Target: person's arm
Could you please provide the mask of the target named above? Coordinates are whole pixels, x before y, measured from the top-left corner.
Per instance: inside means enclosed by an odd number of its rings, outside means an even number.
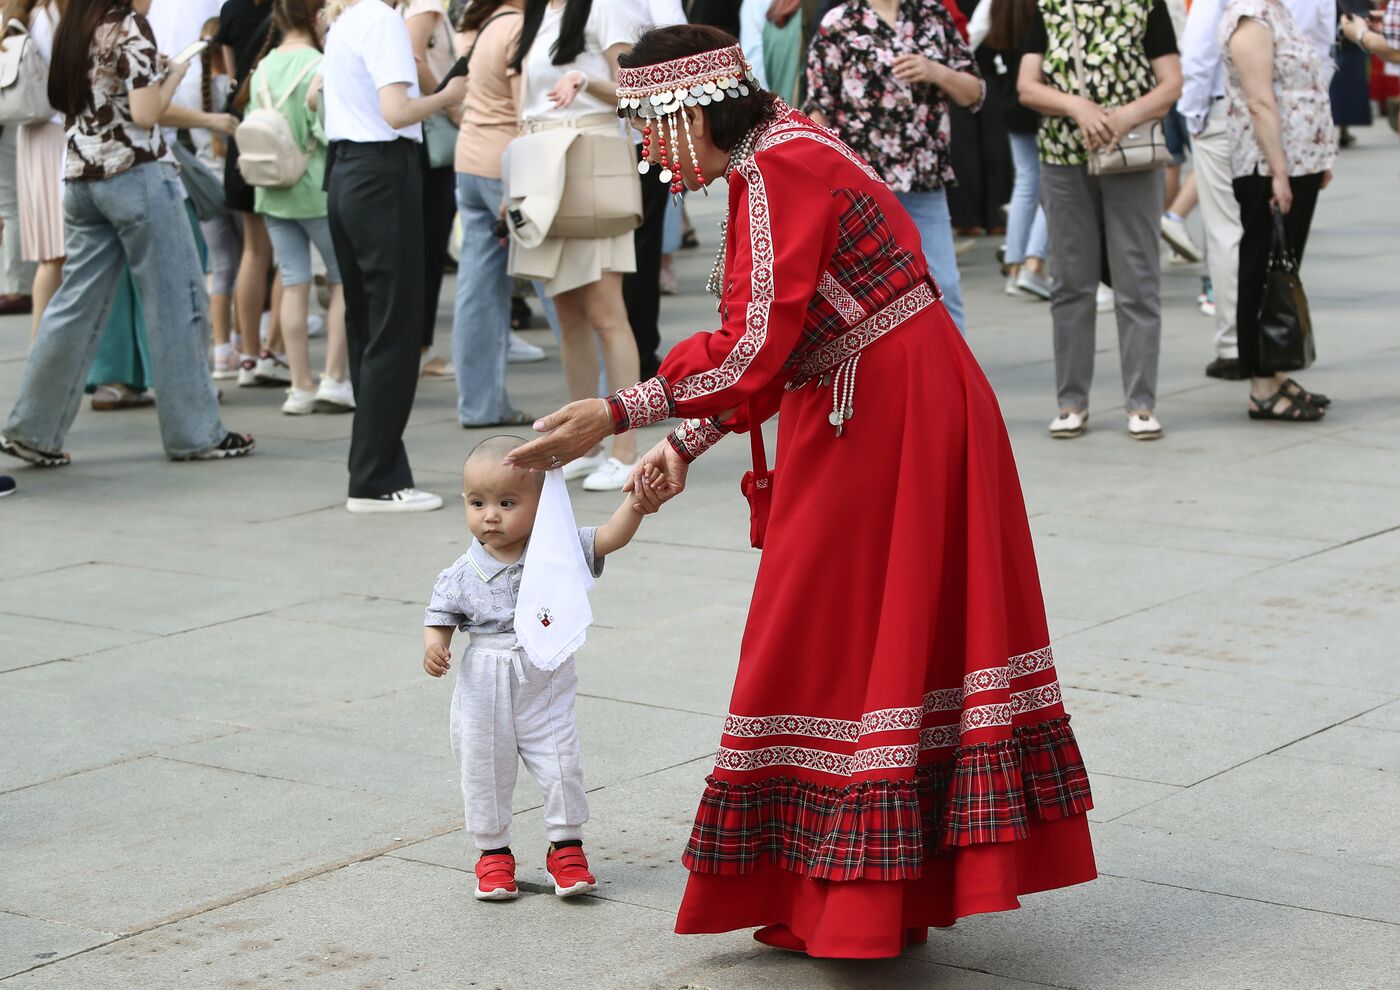
[[[223,134],[232,135],[239,125],[239,119],[231,114],[215,112],[206,112],[179,104],[171,103],[160,118],[159,124],[163,127],[194,129],[204,129]]]
[[[1151,90],[1138,99],[1108,112],[1109,125],[1113,133],[1113,143],[1134,128],[1149,120],[1159,119],[1167,114],[1180,96],[1182,85],[1181,59],[1179,55],[1173,54],[1151,59],[1151,65],[1156,82]]]
[[[598,528],[595,535],[594,548],[595,558],[601,559],[629,544],[637,533],[644,515],[656,513],[660,506],[660,495],[645,481],[635,486],[635,490],[627,495],[608,522]]]
[[[1193,0],[1180,41],[1182,77],[1182,92],[1178,102],[1178,109],[1186,120],[1191,134],[1196,135],[1203,130],[1212,105],[1221,55],[1218,30],[1223,8],[1222,0]]]
[[[1288,165],[1273,85],[1274,67],[1274,48],[1273,35],[1266,25],[1254,18],[1245,17],[1238,22],[1228,40],[1229,52],[1238,74],[1257,143],[1270,170],[1275,201],[1282,212],[1287,213],[1291,207],[1291,188],[1288,177]]]
[[[806,113],[819,126],[831,128],[836,118],[837,101],[842,87],[843,53],[841,47],[826,26],[822,26],[814,33],[808,48],[806,72],[807,82]]]
[[[153,130],[160,125],[170,106],[181,81],[188,70],[190,64],[170,62],[163,80],[132,88],[129,93],[132,119],[136,126],[146,130]]]
[[[1047,84],[1042,77],[1043,54],[1027,52],[1022,57],[1017,82],[1018,99],[1022,105],[1045,116],[1071,117],[1079,127],[1087,148],[1095,148],[1106,145],[1112,140],[1113,134],[1107,113],[1095,103],[1081,96],[1064,92]]]
[[[630,44],[618,43],[609,47],[604,53],[610,65],[610,76],[600,79],[590,78],[580,70],[570,70],[564,74],[546,96],[558,108],[568,108],[580,92],[586,90],[589,94],[602,101],[610,104],[616,101],[616,80],[619,56],[631,48]]]
[[[436,90],[439,80],[433,73],[427,62],[428,49],[439,18],[446,16],[436,11],[429,11],[413,15],[405,20],[417,68],[419,86],[422,93],[428,94]]]
[[[941,39],[930,33],[927,42],[936,45],[935,58],[922,53],[907,53],[896,56],[893,63],[894,78],[908,84],[925,83],[935,86],[959,106],[977,112],[985,96],[985,87],[970,49],[944,8],[935,6],[931,10],[943,26]]]
[[[467,78],[459,76],[451,81],[441,93],[417,97],[409,97],[409,83],[392,83],[379,89],[380,109],[386,123],[396,130],[420,123],[428,117],[453,106],[460,106],[466,95]]]
[[[1354,14],[1345,14],[1342,19],[1342,29],[1345,36],[1369,55],[1375,56],[1386,62],[1400,64],[1400,49],[1393,47],[1382,33],[1371,30],[1364,19]]]

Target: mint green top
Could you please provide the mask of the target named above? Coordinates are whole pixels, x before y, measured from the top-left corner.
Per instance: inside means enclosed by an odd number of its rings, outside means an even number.
[[[294,186],[287,188],[255,188],[255,212],[280,219],[313,219],[328,216],[327,194],[323,190],[327,141],[319,116],[307,107],[307,93],[316,74],[315,69],[305,75],[294,92],[282,104],[280,111],[288,121],[295,139],[306,149],[314,140],[315,146],[306,172]],[[265,100],[274,107],[309,64],[322,60],[322,53],[312,48],[289,51],[273,50],[263,58],[252,78],[248,108],[263,106]]]

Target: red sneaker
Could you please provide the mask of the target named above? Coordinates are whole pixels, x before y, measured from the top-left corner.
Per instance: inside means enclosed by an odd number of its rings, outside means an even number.
[[[482,855],[474,869],[477,880],[477,887],[473,895],[479,900],[512,900],[520,895],[515,879],[515,870],[516,864],[513,855],[506,854]]]
[[[547,854],[547,869],[554,881],[556,896],[569,897],[597,890],[597,878],[589,871],[586,855],[580,846],[571,846],[560,849],[551,848]]]

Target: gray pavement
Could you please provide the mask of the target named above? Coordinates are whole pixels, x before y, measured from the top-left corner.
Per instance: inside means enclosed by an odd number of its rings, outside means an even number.
[[[1094,835],[1103,877],[1090,885],[1027,898],[1021,911],[967,919],[897,961],[820,963],[765,949],[744,933],[697,938],[670,933],[685,874],[677,862],[725,710],[757,557],[747,546],[746,506],[736,490],[748,445],[725,442],[693,471],[692,488],[611,562],[593,600],[598,622],[582,657],[580,715],[594,811],[587,845],[604,884],[598,896],[564,904],[541,892],[543,837],[534,785],[521,781],[516,846],[529,895],[513,905],[475,904],[445,723],[450,687],[422,674],[419,622],[433,578],[469,541],[455,497],[463,452],[479,436],[456,426],[452,384],[424,384],[407,438],[420,485],[448,496],[449,510],[411,518],[353,517],[342,509],[348,417],[280,417],[275,393],[227,388],[226,422],[258,435],[258,454],[242,463],[177,465],[161,459],[153,413],[82,413],[69,440],[75,463],[63,471],[10,470],[22,487],[0,510],[0,986],[20,988],[706,988],[1153,988],[1351,988],[1400,986],[1400,664],[1400,340],[1396,334],[1400,143],[1380,125],[1343,156],[1319,213],[1304,274],[1319,332],[1320,362],[1305,380],[1338,400],[1325,424],[1283,427],[1245,419],[1243,386],[1204,379],[1212,324],[1194,310],[1200,267],[1165,267],[1166,328],[1160,409],[1166,440],[1133,444],[1121,428],[1112,317],[1101,316],[1102,356],[1092,432],[1075,443],[1051,442],[1043,430],[1054,411],[1047,306],[1002,295],[988,239],[965,258],[971,343],[1000,395],[1022,472],[1062,679],[1095,787]],[[665,304],[668,340],[712,324],[712,305],[699,295],[716,233],[702,222],[703,250],[680,259],[687,294]],[[557,350],[540,330],[550,360],[510,372],[516,401],[538,414],[563,399]],[[0,321],[0,406],[12,402],[27,344],[26,321]],[[601,522],[615,497],[575,492],[580,518]]]

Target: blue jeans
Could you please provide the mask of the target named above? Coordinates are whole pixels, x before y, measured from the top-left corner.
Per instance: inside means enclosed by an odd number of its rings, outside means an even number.
[[[507,248],[501,245],[495,233],[503,191],[502,180],[458,173],[456,198],[462,225],[452,339],[452,358],[457,377],[459,422],[468,427],[502,422],[514,411],[506,389],[507,356],[509,344],[512,281],[507,272]]]
[[[109,179],[66,183],[64,201],[67,257],[61,286],[45,312],[22,376],[19,395],[3,433],[45,453],[60,451],[80,405],[86,374],[109,318],[119,278],[128,262],[142,298],[155,386],[161,397],[156,409],[166,454],[175,458],[205,452],[219,443],[226,433],[207,365],[210,330],[204,275],[185,204],[184,189],[172,164],[147,162]]]
[[[1005,260],[1007,264],[1021,264],[1029,257],[1045,258],[1048,245],[1048,234],[1046,217],[1040,205],[1040,166],[1035,135],[1011,132],[1009,136],[1015,174],[1012,195],[1008,211]]]
[[[335,254],[328,217],[301,219],[288,219],[264,215],[265,221],[272,244],[277,267],[285,288],[309,284],[313,280],[311,246],[313,242],[326,265],[328,283],[338,284],[342,282]]]
[[[945,190],[941,188],[933,191],[901,192],[895,194],[918,228],[927,263],[942,292],[944,305],[960,331],[964,330],[964,309],[960,278],[955,252],[950,214]]]

